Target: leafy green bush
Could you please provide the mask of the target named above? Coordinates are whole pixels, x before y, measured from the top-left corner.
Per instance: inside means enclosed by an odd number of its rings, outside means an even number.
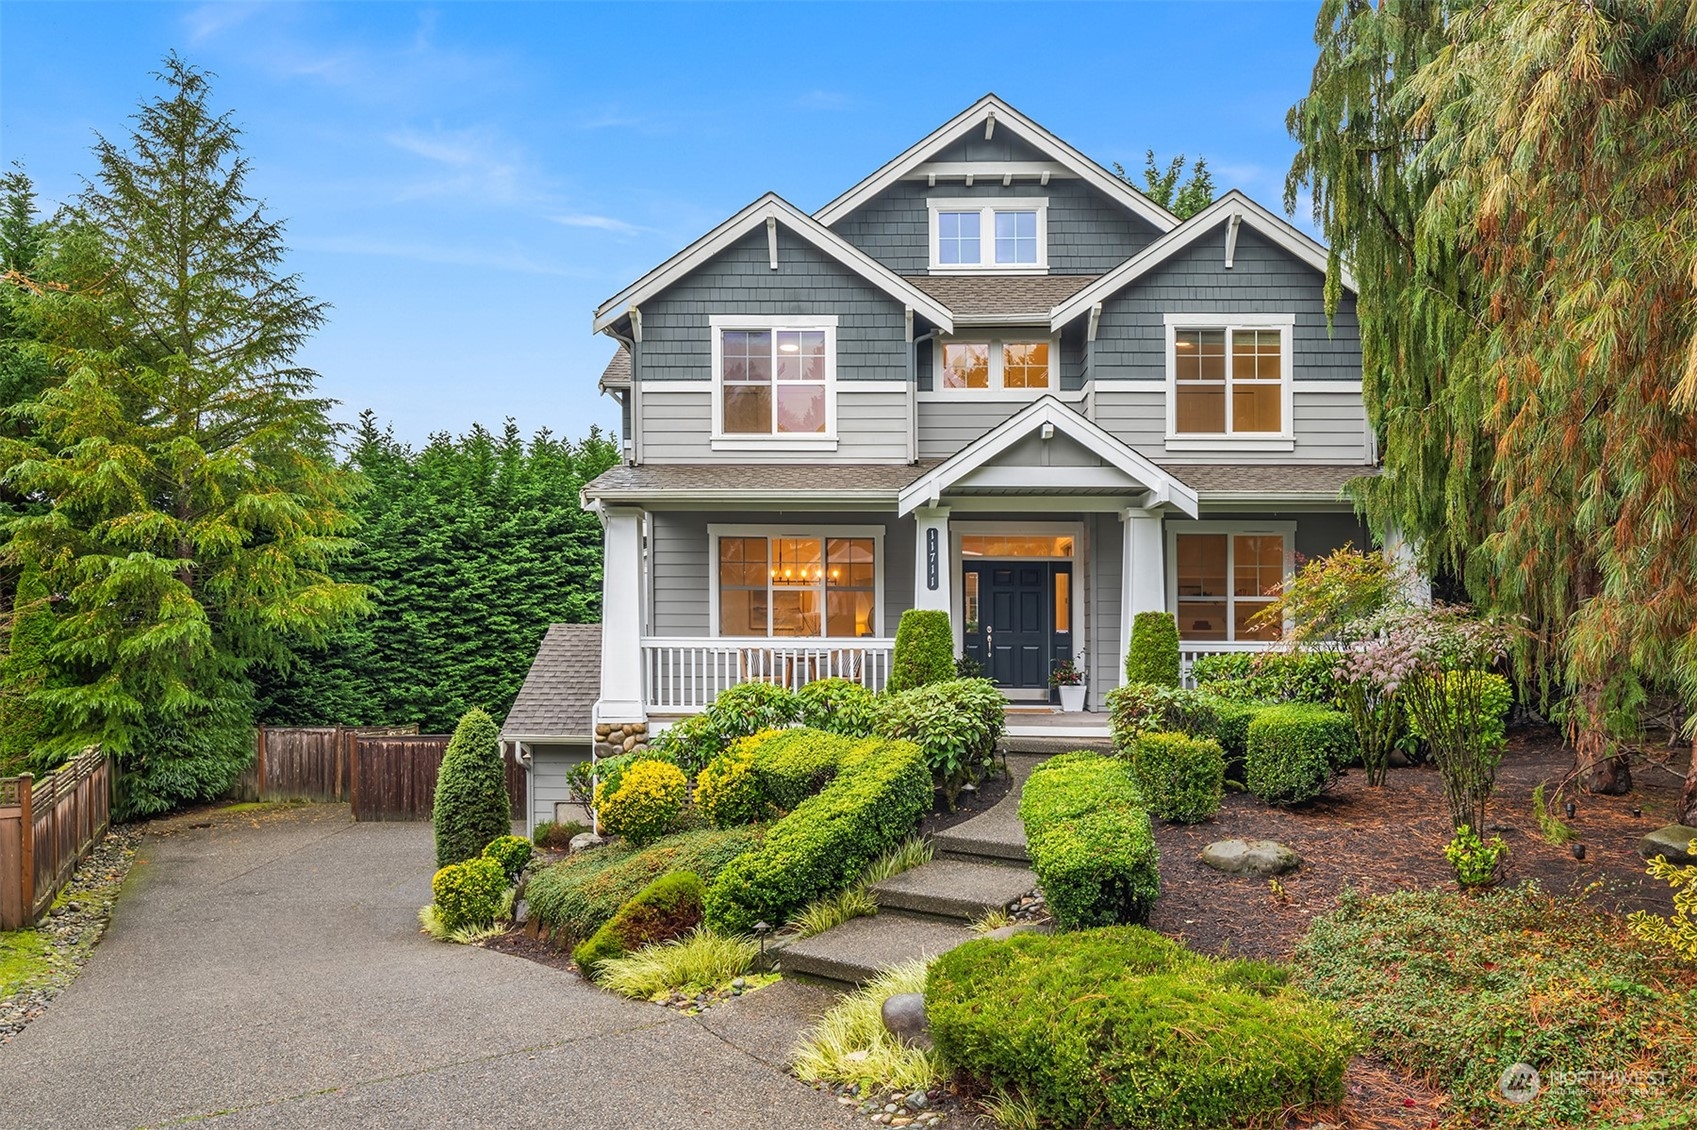
[[[514,884],[532,858],[533,848],[531,841],[521,837],[506,835],[497,838],[489,843],[483,851],[483,856],[494,860],[502,866],[508,885]]]
[[[1665,855],[1659,854],[1648,860],[1646,872],[1650,877],[1662,880],[1670,886],[1672,897],[1672,912],[1666,919],[1643,910],[1635,911],[1627,917],[1635,935],[1648,945],[1662,948],[1689,964],[1697,965],[1697,865],[1671,863]],[[1697,840],[1687,842],[1687,854],[1697,855]]]
[[[469,926],[489,925],[500,914],[502,902],[509,885],[501,864],[493,858],[478,857],[442,867],[434,874],[432,882],[433,902],[443,928],[450,932]]]
[[[602,963],[650,945],[673,940],[687,934],[702,922],[705,889],[699,876],[690,871],[675,871],[656,879],[625,904],[587,940],[574,949],[573,960],[586,977],[596,979]]]
[[[433,824],[438,868],[479,856],[491,841],[510,832],[511,819],[504,764],[500,749],[499,732],[492,718],[481,709],[470,710],[460,719],[439,768],[433,806]]]
[[[1192,665],[1191,677],[1197,688],[1226,699],[1259,700],[1271,703],[1298,702],[1332,705],[1337,693],[1336,654],[1324,652],[1293,653],[1269,651],[1213,654],[1198,658]]]
[[[1282,1126],[1289,1108],[1341,1102],[1344,1074],[1357,1043],[1349,1027],[1330,1009],[1289,986],[1287,970],[1266,963],[1207,959],[1147,929],[1125,926],[1053,935],[1024,934],[1005,941],[971,940],[934,960],[926,982],[927,1012],[939,1055],[946,1067],[967,1073],[989,1087],[1018,1094],[1050,1125],[1072,1128],[1120,1127],[1159,1130],[1206,1130],[1246,1124]]]
[[[839,772],[821,792],[797,804],[791,813],[770,826],[760,847],[730,862],[709,886],[706,902],[708,924],[727,933],[744,933],[761,920],[777,925],[818,897],[838,891],[852,883],[871,860],[911,835],[921,815],[931,807],[932,783],[923,752],[911,742],[864,739],[839,758]]]
[[[1354,728],[1350,718],[1342,712],[1308,703],[1287,703],[1262,709],[1248,726],[1245,783],[1249,791],[1271,805],[1295,805],[1312,799],[1328,789],[1354,755]]]
[[[939,610],[910,609],[902,614],[895,639],[890,671],[885,690],[893,693],[955,678],[954,643],[949,613]]]
[[[1690,1023],[1697,994],[1697,969],[1670,961],[1667,954],[1635,937],[1627,920],[1601,910],[1586,897],[1553,897],[1533,885],[1468,894],[1413,890],[1372,897],[1345,890],[1336,911],[1316,918],[1293,954],[1297,982],[1308,992],[1337,1004],[1383,1058],[1402,1072],[1429,1079],[1451,1097],[1454,1124],[1481,1128],[1685,1126],[1697,1097],[1697,1027]],[[1521,1062],[1534,1065],[1547,1081],[1565,1079],[1522,1106],[1503,1103],[1497,1084],[1506,1068]],[[1622,1084],[1626,1080],[1661,1080],[1657,1085]]]
[[[962,785],[980,779],[993,763],[997,744],[1005,730],[1006,699],[988,679],[950,679],[882,697],[876,731],[884,737],[915,742],[925,751],[926,760],[952,812]]]
[[[800,724],[807,728],[854,737],[867,737],[874,732],[876,698],[863,684],[844,678],[826,678],[807,683],[796,693]]]
[[[1213,699],[1197,691],[1161,684],[1139,683],[1121,686],[1109,692],[1106,699],[1113,742],[1117,751],[1127,753],[1140,735],[1150,732],[1179,732],[1202,737],[1213,736],[1218,724]]]
[[[567,774],[568,784],[575,796],[587,807],[593,807],[594,788],[602,787],[605,795],[610,795],[620,788],[623,772],[632,765],[647,761],[659,761],[678,766],[676,751],[669,748],[652,746],[647,748],[595,759],[584,760],[573,765]]]
[[[1506,716],[1513,698],[1508,681],[1494,672],[1475,669],[1433,671],[1429,669],[1408,677],[1401,694],[1411,731],[1427,743],[1445,783],[1446,800],[1455,826],[1483,827],[1487,801],[1494,790],[1495,776],[1506,741]]]
[[[699,773],[694,796],[697,806],[713,824],[721,828],[750,823],[762,818],[770,806],[753,771],[753,743],[759,742],[761,735],[751,738],[741,739],[706,765]]]
[[[1024,784],[1018,811],[1027,835],[1027,853],[1056,923],[1065,929],[1143,921],[1159,892],[1157,854],[1149,822],[1128,763],[1084,751],[1056,756],[1039,765]]]
[[[764,731],[785,728],[795,723],[799,710],[798,696],[781,686],[761,681],[749,681],[732,686],[719,693],[703,712],[684,719],[661,733],[649,744],[651,750],[677,765],[691,778],[736,740]]]
[[[1150,813],[1163,819],[1185,823],[1196,823],[1215,815],[1223,799],[1224,759],[1220,745],[1215,740],[1174,733],[1150,733],[1138,738],[1133,747],[1131,759],[1134,773]]]
[[[1149,611],[1136,613],[1125,662],[1125,684],[1151,684],[1174,687],[1180,686],[1179,639],[1174,615],[1168,612]]]
[[[707,711],[680,720],[651,738],[646,751],[634,751],[603,760],[603,764],[625,758],[636,760],[661,759],[674,764],[691,776],[722,750],[727,740],[720,733],[716,718]]]
[[[1251,723],[1269,704],[1250,700],[1225,699],[1209,694],[1206,700],[1214,712],[1216,724],[1213,736],[1219,743],[1226,760],[1226,773],[1231,779],[1241,781],[1248,743],[1248,730]]]
[[[1500,836],[1494,836],[1488,841],[1484,841],[1466,824],[1457,828],[1454,836],[1444,849],[1444,855],[1456,872],[1459,885],[1466,889],[1488,886],[1494,882],[1499,868],[1508,851],[1507,845]]]
[[[533,916],[573,944],[593,935],[623,905],[659,876],[676,871],[692,871],[707,885],[729,861],[758,845],[762,832],[757,826],[726,829],[710,829],[681,833],[661,839],[645,848],[616,844],[577,854],[533,873],[527,883],[526,896]]]
[[[674,828],[687,796],[687,778],[677,766],[658,760],[645,760],[632,765],[622,773],[614,791],[604,782],[596,788],[596,808],[603,832],[623,837],[638,846],[646,845],[666,834]]]

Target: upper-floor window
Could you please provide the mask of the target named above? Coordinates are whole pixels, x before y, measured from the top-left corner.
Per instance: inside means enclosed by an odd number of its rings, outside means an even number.
[[[981,390],[1042,391],[1054,387],[1054,376],[1051,364],[1052,341],[1033,341],[995,340],[978,342],[946,340],[940,344],[938,352],[938,387],[945,390]]]
[[[821,439],[834,432],[835,318],[714,316],[712,322],[716,439]]]
[[[1210,324],[1192,319],[1180,321],[1168,315],[1169,444],[1175,439],[1238,441],[1283,440],[1291,436],[1291,349],[1292,319],[1285,314],[1253,319],[1240,325],[1235,317]]]
[[[931,269],[939,271],[1027,271],[1047,268],[1046,200],[1033,198],[972,199],[954,200],[931,199],[930,204]]]

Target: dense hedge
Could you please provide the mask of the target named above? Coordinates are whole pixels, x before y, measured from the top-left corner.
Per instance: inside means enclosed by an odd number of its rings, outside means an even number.
[[[1146,611],[1136,614],[1126,657],[1125,684],[1151,684],[1175,687],[1180,685],[1179,639],[1174,614],[1167,612]]]
[[[791,809],[819,791],[834,777],[844,762],[865,740],[803,728],[765,732],[739,740],[705,767],[699,777],[695,798],[699,807],[716,825],[725,826],[767,819]]]
[[[594,979],[602,963],[649,945],[672,940],[687,933],[702,922],[705,889],[699,876],[689,871],[674,871],[656,879],[625,904],[587,940],[574,949],[573,959],[584,976]]]
[[[1178,733],[1150,733],[1138,738],[1132,749],[1133,770],[1150,813],[1163,819],[1185,823],[1197,823],[1214,816],[1222,801],[1225,762],[1220,745],[1213,739],[1192,737]]]
[[[1309,703],[1289,703],[1262,709],[1248,725],[1244,783],[1250,792],[1270,804],[1291,805],[1311,800],[1329,787],[1355,755],[1355,731],[1348,714]]]
[[[460,719],[441,761],[434,795],[432,816],[437,866],[442,867],[479,856],[490,842],[511,832],[511,814],[498,730],[491,716],[479,709],[472,709]]]
[[[1228,776],[1241,781],[1243,764],[1247,753],[1248,730],[1251,723],[1268,704],[1251,700],[1228,699],[1210,695],[1207,700],[1215,718],[1214,739],[1219,742],[1226,759]]]
[[[1217,724],[1214,698],[1197,691],[1162,684],[1136,683],[1115,688],[1106,696],[1111,734],[1115,750],[1128,754],[1138,737],[1149,732],[1176,732],[1206,737],[1214,734]]]
[[[910,609],[902,614],[895,639],[890,672],[885,689],[890,692],[899,692],[932,683],[953,679],[956,675],[952,626],[947,612],[939,610]]]
[[[1271,702],[1304,702],[1331,705],[1336,698],[1337,682],[1334,672],[1337,664],[1336,655],[1320,652],[1290,653],[1270,651],[1215,654],[1201,657],[1192,665],[1191,676],[1197,688],[1223,698]]]
[[[1159,892],[1157,854],[1148,818],[1127,762],[1078,751],[1048,759],[1032,773],[1023,788],[1019,808],[1033,869],[1057,924],[1066,929],[1143,921]]]
[[[919,744],[951,810],[962,785],[979,780],[992,765],[997,745],[1005,729],[1006,699],[990,680],[979,678],[949,679],[879,698],[876,732],[887,738],[912,741]]]
[[[796,692],[800,724],[807,728],[856,737],[869,736],[873,733],[878,699],[864,685],[849,679],[834,677],[809,682]]]
[[[1047,1125],[1085,1130],[1098,1127],[1198,1130],[1244,1125],[1283,1125],[1288,1108],[1341,1102],[1344,1073],[1357,1041],[1332,1010],[1291,989],[1285,969],[1257,962],[1211,960],[1138,926],[1053,935],[1024,934],[1002,942],[975,940],[939,956],[929,969],[926,988],[927,1013],[939,1055],[947,1068],[969,1074],[988,1087],[1019,1094]]]
[[[525,889],[531,915],[564,935],[555,941],[574,944],[592,936],[621,907],[655,879],[669,872],[691,871],[708,883],[733,859],[759,844],[762,832],[758,827],[686,832],[669,836],[643,849],[614,845],[578,853],[559,863],[533,873]]]
[[[432,886],[433,902],[440,921],[446,930],[453,931],[468,926],[482,926],[490,924],[499,913],[508,884],[502,865],[497,859],[481,856],[443,866],[433,875]]]
[[[910,742],[867,739],[856,742],[838,758],[839,772],[821,792],[797,804],[791,813],[770,826],[760,847],[730,862],[709,886],[706,901],[707,923],[726,932],[745,933],[761,920],[778,925],[807,903],[847,887],[871,860],[909,836],[931,803],[932,783],[923,752]],[[821,742],[845,741],[830,735],[813,734]]]

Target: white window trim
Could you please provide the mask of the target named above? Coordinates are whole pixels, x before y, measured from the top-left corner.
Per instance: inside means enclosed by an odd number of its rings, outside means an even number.
[[[874,610],[875,633],[871,638],[883,638],[885,634],[885,565],[884,542],[885,526],[819,526],[797,527],[737,524],[733,525],[708,524],[707,531],[709,561],[708,600],[710,616],[709,634],[713,638],[806,641],[844,639],[857,637],[778,637],[727,637],[721,635],[720,612],[720,559],[719,540],[724,537],[811,538],[822,540],[833,538],[871,538],[874,542],[875,605]]]
[[[837,450],[837,339],[838,317],[834,315],[736,315],[717,314],[709,316],[711,383],[711,423],[710,446],[713,451],[774,451],[833,452]],[[823,433],[799,434],[772,433],[768,435],[723,432],[722,331],[746,329],[789,330],[819,330],[825,332],[825,397],[826,427]],[[774,403],[777,382],[774,378]]]
[[[1062,396],[1060,385],[1060,335],[1016,330],[1007,332],[985,330],[946,336],[938,335],[932,342],[931,389],[918,392],[921,400],[945,400],[968,399],[976,401],[1028,402],[1046,395]],[[1003,345],[1034,343],[1046,340],[1049,346],[1049,385],[1041,388],[1007,388],[1003,386],[1004,368]],[[951,344],[981,344],[989,346],[989,386],[982,389],[944,387],[942,374],[944,346]]]
[[[1229,535],[1281,535],[1284,541],[1283,566],[1283,580],[1288,582],[1295,572],[1295,540],[1297,521],[1284,521],[1177,520],[1167,522],[1165,549],[1167,608],[1177,618],[1179,612],[1177,538],[1185,534],[1228,534],[1227,581],[1226,591],[1228,642],[1235,642],[1234,606],[1237,599],[1232,593],[1235,550]],[[1181,626],[1179,631],[1181,646],[1187,641]],[[1193,641],[1189,642],[1203,644],[1220,641]],[[1284,630],[1289,631],[1291,626],[1287,621]]]
[[[1292,312],[1254,314],[1170,313],[1165,315],[1166,426],[1165,449],[1169,452],[1222,451],[1235,452],[1290,452],[1294,450],[1294,403],[1293,340],[1296,315]],[[1281,329],[1281,433],[1209,434],[1176,432],[1176,333],[1180,330],[1214,330],[1263,329]],[[1227,349],[1228,373],[1230,362],[1230,345]]]
[[[975,273],[1026,274],[1048,273],[1047,215],[1048,199],[1044,197],[978,197],[963,198],[928,198],[929,271],[933,274],[971,274]],[[1035,211],[1036,218],[1037,262],[1028,264],[1003,264],[995,261],[994,214],[998,211]],[[980,212],[980,264],[944,264],[939,261],[939,212]]]

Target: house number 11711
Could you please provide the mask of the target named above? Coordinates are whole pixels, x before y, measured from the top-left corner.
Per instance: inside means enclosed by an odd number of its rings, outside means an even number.
[[[927,590],[936,591],[939,586],[939,536],[936,527],[926,530],[927,548]]]

